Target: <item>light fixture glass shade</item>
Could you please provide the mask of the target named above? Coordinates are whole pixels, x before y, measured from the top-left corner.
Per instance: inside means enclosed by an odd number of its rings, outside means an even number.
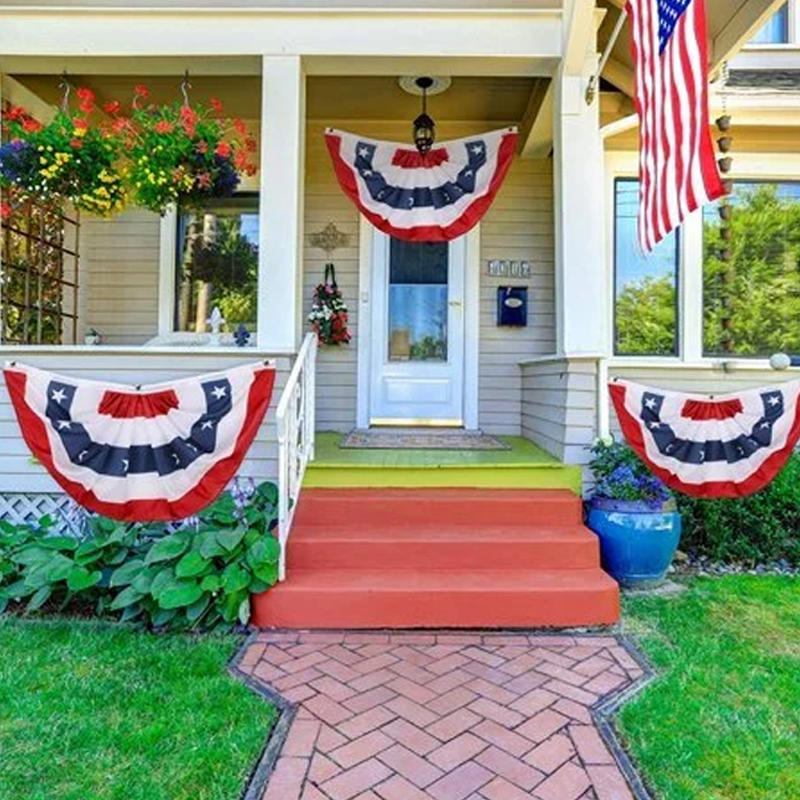
[[[423,155],[430,151],[435,141],[435,124],[432,118],[423,112],[414,120],[413,127],[413,138],[418,151]]]

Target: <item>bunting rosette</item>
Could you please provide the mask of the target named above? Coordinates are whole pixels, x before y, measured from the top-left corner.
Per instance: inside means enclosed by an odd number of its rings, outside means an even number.
[[[615,380],[609,384],[609,390],[626,440],[652,471],[671,488],[688,495],[705,498],[736,498],[753,494],[770,483],[785,464],[800,438],[800,380],[722,395],[704,396],[648,387],[624,380]]]
[[[117,520],[134,522],[169,521],[190,517],[214,501],[233,478],[253,440],[268,408],[276,374],[272,364],[243,365],[226,371],[156,385],[136,387],[66,377],[32,367],[10,363],[4,370],[6,383],[26,444],[62,489],[81,506]]]
[[[479,222],[491,205],[506,176],[516,150],[517,128],[508,128],[439,144],[423,156],[412,147],[398,143],[377,141],[333,129],[326,130],[326,141],[341,188],[369,221],[380,230],[397,238],[410,241],[450,241],[466,233]]]

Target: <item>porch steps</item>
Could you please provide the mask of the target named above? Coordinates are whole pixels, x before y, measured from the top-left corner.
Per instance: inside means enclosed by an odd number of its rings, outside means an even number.
[[[600,569],[597,537],[582,525],[581,498],[567,490],[426,488],[418,489],[304,489],[301,496],[288,548],[288,580],[253,599],[255,624],[262,627],[333,628],[475,628],[598,625],[616,622],[619,612],[618,585]]]

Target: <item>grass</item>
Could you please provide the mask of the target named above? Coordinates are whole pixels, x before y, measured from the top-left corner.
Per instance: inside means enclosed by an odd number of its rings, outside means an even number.
[[[275,709],[226,672],[227,663],[240,641],[231,637],[209,636],[199,638],[139,633],[123,626],[68,620],[44,622],[7,618],[0,621],[0,798],[8,800],[237,800],[276,717]]]
[[[661,677],[621,711],[620,727],[635,760],[658,797],[667,800],[797,800],[800,796],[800,581],[791,578],[734,576],[694,581],[687,592],[676,597],[643,597],[625,600],[625,616],[628,632],[635,634]]]

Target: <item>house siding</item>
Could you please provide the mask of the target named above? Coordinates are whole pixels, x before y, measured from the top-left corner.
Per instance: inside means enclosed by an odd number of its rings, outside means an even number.
[[[163,382],[221,370],[255,360],[253,353],[235,354],[142,352],[80,353],[54,350],[43,353],[26,352],[21,360],[26,364],[66,374],[72,377],[128,384],[149,384]],[[0,493],[59,493],[60,489],[40,464],[34,462],[24,441],[4,382],[0,383]],[[277,474],[277,444],[275,420],[275,406],[288,377],[291,360],[278,357],[276,383],[269,412],[238,474],[259,481],[276,479]],[[5,348],[0,351],[2,358],[15,358],[20,354],[11,348]]]
[[[524,160],[516,158],[503,187],[481,224],[479,366],[479,425],[486,431],[497,434],[519,435],[522,430],[522,389],[519,362],[555,350],[553,178],[551,160]],[[307,131],[305,206],[305,237],[331,223],[351,237],[347,247],[334,253],[337,280],[349,309],[349,322],[353,340],[348,346],[321,349],[318,364],[317,395],[317,419],[320,430],[347,431],[356,425],[359,317],[359,214],[337,184],[324,141],[324,124],[311,121]],[[524,328],[497,328],[496,323],[496,287],[509,284],[529,286],[529,325]],[[407,122],[327,122],[333,125],[380,139],[402,141],[408,138]],[[304,316],[308,316],[314,287],[324,278],[325,253],[308,245],[305,250],[304,287]],[[530,261],[533,273],[528,279],[488,277],[485,263],[491,259]],[[499,123],[468,125],[440,125],[440,139],[451,139],[478,133]]]
[[[582,465],[587,463],[589,456],[587,448],[596,437],[598,413],[598,372],[596,359],[549,358],[520,364],[522,388],[522,434],[565,463]]]

